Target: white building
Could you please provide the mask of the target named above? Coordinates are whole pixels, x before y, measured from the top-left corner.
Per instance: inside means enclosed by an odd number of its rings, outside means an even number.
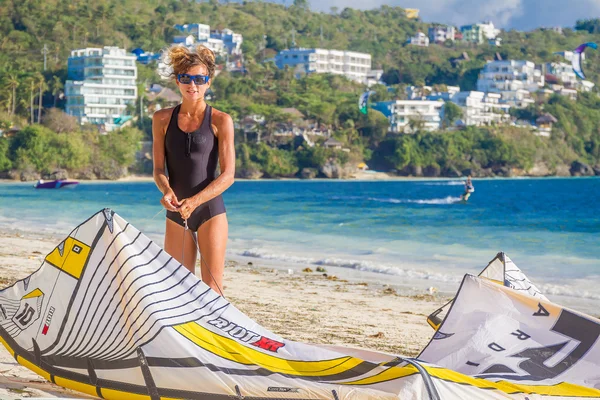
[[[456,30],[454,26],[436,26],[428,28],[428,34],[430,43],[435,43],[442,44],[449,40],[454,41],[456,34]]]
[[[241,46],[243,42],[243,36],[234,32],[229,29],[224,29],[220,31],[215,31],[211,33],[210,26],[205,24],[185,24],[183,25],[175,25],[174,28],[185,34],[183,35],[174,37],[173,41],[174,45],[180,43],[190,47],[197,45],[204,45],[219,55],[242,55]]]
[[[592,90],[595,85],[593,82],[579,79],[573,71],[572,64],[561,62],[553,62],[545,64],[546,73],[560,82],[558,82],[568,89],[574,89],[578,91],[588,92]],[[564,52],[568,54],[572,52]]]
[[[73,50],[68,61],[68,79],[65,86],[66,100],[66,113],[76,117],[80,123],[89,123],[102,125],[107,132],[122,125],[124,121],[130,118],[126,114],[127,105],[134,103],[137,97],[136,79],[137,75],[136,56],[128,53],[123,49],[107,46],[103,48],[89,48]]]
[[[187,35],[192,35],[195,40],[202,41],[207,40],[211,35],[210,30],[210,26],[205,24],[193,23],[195,24],[189,24],[175,25],[174,28],[183,33]]]
[[[463,111],[463,118],[459,123],[466,125],[473,125],[478,126],[485,125],[489,125],[493,123],[501,124],[509,121],[510,117],[509,113],[510,105],[506,104],[501,104],[501,95],[496,93],[485,93],[477,91],[465,91],[456,93],[452,96],[451,101],[461,107]]]
[[[231,55],[241,55],[242,51],[241,46],[243,42],[243,35],[235,33],[229,29],[222,29],[224,30],[212,32],[210,37],[213,39],[221,40],[227,50],[227,53]]]
[[[501,31],[495,27],[491,21],[482,23],[462,26],[460,29],[462,34],[462,40],[471,43],[482,44],[490,39],[495,39],[499,35]]]
[[[205,40],[198,41],[193,34],[187,36],[175,36],[173,39],[173,44],[181,44],[189,48],[199,45],[204,45],[215,53],[221,55],[226,54],[227,50],[225,44],[222,40],[218,39],[210,38],[210,37]]]
[[[435,131],[440,129],[443,113],[444,102],[440,101],[416,100],[397,100],[374,103],[372,107],[381,112],[387,117],[390,123],[390,131],[397,133],[407,133],[411,132],[411,120],[416,124],[422,124],[424,130]]]
[[[279,69],[283,69],[286,65],[298,72],[309,73],[328,73],[342,75],[361,83],[366,83],[371,71],[371,54],[348,51],[332,50],[316,48],[295,48],[281,51],[275,56],[275,63]]]
[[[408,39],[408,44],[423,47],[428,47],[429,45],[429,38],[425,34],[421,32],[416,32],[418,33],[414,36]]]
[[[502,95],[502,102],[518,107],[522,107],[534,102],[531,98],[531,93],[534,93],[544,87],[545,80],[541,70],[537,69],[534,63],[529,61],[505,60],[507,61],[494,61],[488,62],[480,74],[477,83],[477,91],[484,92],[498,93]]]
[[[433,87],[425,86],[421,92],[425,92],[427,94],[421,97],[417,97],[420,91],[416,88],[412,86],[406,89],[409,98],[417,99],[418,98],[425,100],[431,100],[435,101],[439,100],[446,101],[450,101],[455,94],[460,92],[460,86],[446,86],[446,91],[436,90]]]
[[[378,69],[374,70],[370,70],[367,74],[366,80],[366,84],[369,88],[370,87],[376,84],[384,84],[386,83],[381,80],[381,78],[384,72],[382,69]]]

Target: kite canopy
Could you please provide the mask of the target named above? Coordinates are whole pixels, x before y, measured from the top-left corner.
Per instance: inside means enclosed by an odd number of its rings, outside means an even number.
[[[19,363],[58,385],[106,399],[143,399],[156,400],[187,399],[307,399],[348,400],[371,399],[562,399],[583,397],[600,399],[600,348],[596,344],[600,329],[600,321],[562,308],[545,300],[498,285],[486,279],[467,276],[452,307],[431,342],[417,360],[371,351],[329,346],[319,346],[289,341],[260,326],[207,286],[139,231],[111,210],[105,209],[81,224],[46,257],[41,267],[31,275],[0,292],[0,341]]]
[[[597,44],[592,42],[588,42],[583,44],[579,46],[574,50],[574,54],[572,59],[572,63],[573,69],[576,75],[581,79],[586,79],[583,69],[582,63],[583,57],[585,50],[589,47],[597,50]]]
[[[376,92],[372,91],[367,90],[360,96],[359,101],[359,109],[361,113],[366,114],[368,113],[368,100],[370,95]]]

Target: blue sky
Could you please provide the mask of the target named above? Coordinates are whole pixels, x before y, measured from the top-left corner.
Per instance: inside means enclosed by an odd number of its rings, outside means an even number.
[[[329,12],[330,8],[334,6],[341,10],[346,7],[361,9],[376,8],[384,4],[409,8],[417,8],[421,10],[421,18],[426,22],[436,22],[460,25],[478,22],[484,20],[492,20],[497,27],[508,29],[529,30],[543,26],[555,26],[572,27],[577,19],[594,18],[600,17],[600,0],[366,0],[309,0],[312,10]]]

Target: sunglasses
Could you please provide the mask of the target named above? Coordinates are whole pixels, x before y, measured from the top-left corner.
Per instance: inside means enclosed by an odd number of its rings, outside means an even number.
[[[202,85],[208,83],[209,79],[209,76],[205,75],[197,75],[181,74],[177,74],[177,79],[180,83],[185,84],[191,84],[192,80],[196,85]]]

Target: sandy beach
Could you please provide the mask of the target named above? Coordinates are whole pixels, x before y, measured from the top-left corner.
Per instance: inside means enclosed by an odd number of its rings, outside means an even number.
[[[427,343],[433,332],[426,322],[426,315],[449,299],[444,296],[433,295],[401,296],[389,287],[375,287],[364,282],[349,282],[326,272],[304,272],[301,268],[293,269],[291,274],[286,270],[263,265],[258,260],[251,263],[230,260],[226,262],[224,294],[232,304],[268,329],[290,340],[321,344],[342,345],[377,350],[407,356],[415,356]],[[5,287],[29,275],[40,266],[44,258],[63,238],[56,236],[42,236],[15,232],[7,233],[0,232],[0,286]],[[0,399],[7,400],[44,397],[91,398],[56,386],[16,363],[4,347],[0,346]]]

